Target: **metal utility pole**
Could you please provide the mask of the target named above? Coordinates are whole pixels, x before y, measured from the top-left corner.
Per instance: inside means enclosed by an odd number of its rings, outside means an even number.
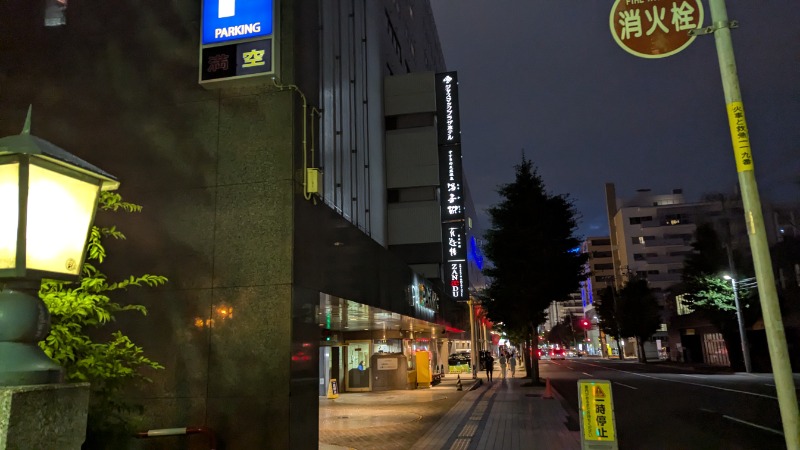
[[[472,379],[477,379],[477,346],[475,337],[474,314],[474,305],[471,294],[467,302],[469,310],[470,334],[470,343],[471,347],[470,354],[470,366],[472,375]]]
[[[737,318],[741,344],[742,348],[745,367],[747,373],[752,373],[752,367],[749,346],[741,308],[738,293],[738,283],[734,277],[730,276],[725,276],[726,279],[730,279],[732,286],[735,304]]]
[[[696,30],[695,34],[713,33],[714,34],[735,156],[738,175],[758,286],[769,350],[787,450],[800,450],[800,421],[798,417],[798,406],[789,357],[784,327],[781,316],[760,201],[753,166],[753,157],[745,117],[732,45],[730,28],[737,23],[729,21],[724,0],[709,0],[713,25],[704,29]]]

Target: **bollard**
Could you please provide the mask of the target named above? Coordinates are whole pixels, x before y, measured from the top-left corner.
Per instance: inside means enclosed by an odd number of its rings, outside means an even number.
[[[543,396],[544,399],[552,399],[554,398],[549,378],[547,378],[546,381],[546,387]]]
[[[459,373],[457,380],[457,391],[462,391],[463,389],[462,383],[460,378],[460,374]]]

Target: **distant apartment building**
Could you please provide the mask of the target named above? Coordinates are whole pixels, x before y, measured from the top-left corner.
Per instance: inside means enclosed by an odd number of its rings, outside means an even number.
[[[685,257],[693,252],[692,244],[695,238],[695,231],[699,223],[711,223],[718,229],[724,224],[730,225],[732,221],[722,221],[726,205],[722,202],[711,201],[687,203],[681,189],[675,189],[671,194],[654,194],[648,189],[640,189],[632,199],[623,201],[616,198],[613,184],[606,184],[606,192],[615,281],[619,288],[631,275],[646,279],[653,290],[658,294],[665,292],[672,286],[680,282]],[[664,295],[657,295],[662,301]]]
[[[552,301],[549,306],[547,312],[547,318],[544,325],[546,331],[550,331],[557,323],[563,323],[564,319],[568,317],[579,318],[584,317],[581,294],[578,291],[569,295],[567,299],[556,301]]]
[[[597,324],[599,320],[595,307],[595,303],[599,297],[601,291],[614,282],[614,270],[611,241],[609,236],[588,237],[581,245],[581,253],[587,254],[587,261],[585,265],[586,279],[581,282],[581,294],[583,314],[592,324],[592,328],[588,332],[588,349],[591,354],[600,354],[602,346],[600,332]]]
[[[662,327],[655,335],[655,347],[649,346],[648,352],[660,350],[667,342],[667,314],[670,309],[666,303],[670,288],[681,283],[684,259],[694,251],[692,246],[698,224],[709,223],[713,225],[723,243],[742,248],[743,224],[740,201],[722,198],[708,198],[701,202],[687,202],[681,189],[676,189],[667,194],[656,194],[647,189],[639,189],[632,198],[623,201],[617,198],[614,185],[608,182],[605,189],[613,260],[615,285],[620,288],[633,276],[645,279],[653,290],[662,308]]]

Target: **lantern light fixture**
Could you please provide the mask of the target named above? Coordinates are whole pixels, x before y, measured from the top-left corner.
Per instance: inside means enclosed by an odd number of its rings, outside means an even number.
[[[50,317],[46,307],[37,294],[42,278],[71,281],[79,278],[86,251],[87,242],[101,190],[116,190],[120,184],[115,177],[45,140],[30,134],[31,112],[30,108],[21,134],[0,138],[0,362],[0,386],[12,386],[57,383],[61,381],[61,368],[46,356],[36,344],[49,334]]]

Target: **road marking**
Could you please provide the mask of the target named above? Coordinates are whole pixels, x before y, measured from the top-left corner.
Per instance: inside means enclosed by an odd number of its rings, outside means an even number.
[[[780,431],[760,425],[746,421],[727,415],[723,415],[722,417],[733,421],[754,427],[759,429],[777,434],[784,437],[784,433]]]
[[[638,388],[628,385],[615,381],[614,382],[614,383],[620,385],[634,390],[638,390]]]
[[[713,414],[717,412],[716,411],[709,409],[704,408],[700,408],[700,411],[711,413]]]
[[[769,387],[773,387],[773,388],[777,386],[774,384],[765,383],[764,385]],[[796,387],[795,390],[800,391],[800,387]]]
[[[776,400],[778,400],[777,397],[768,395],[750,392],[704,384],[678,380],[674,380],[647,375],[603,366],[595,364],[585,363],[581,363],[587,365],[626,373],[637,376],[663,381],[685,384],[731,392],[739,393],[749,395],[765,398]]]
[[[594,376],[591,374],[586,372],[582,372],[582,374],[592,377],[590,376]]]

